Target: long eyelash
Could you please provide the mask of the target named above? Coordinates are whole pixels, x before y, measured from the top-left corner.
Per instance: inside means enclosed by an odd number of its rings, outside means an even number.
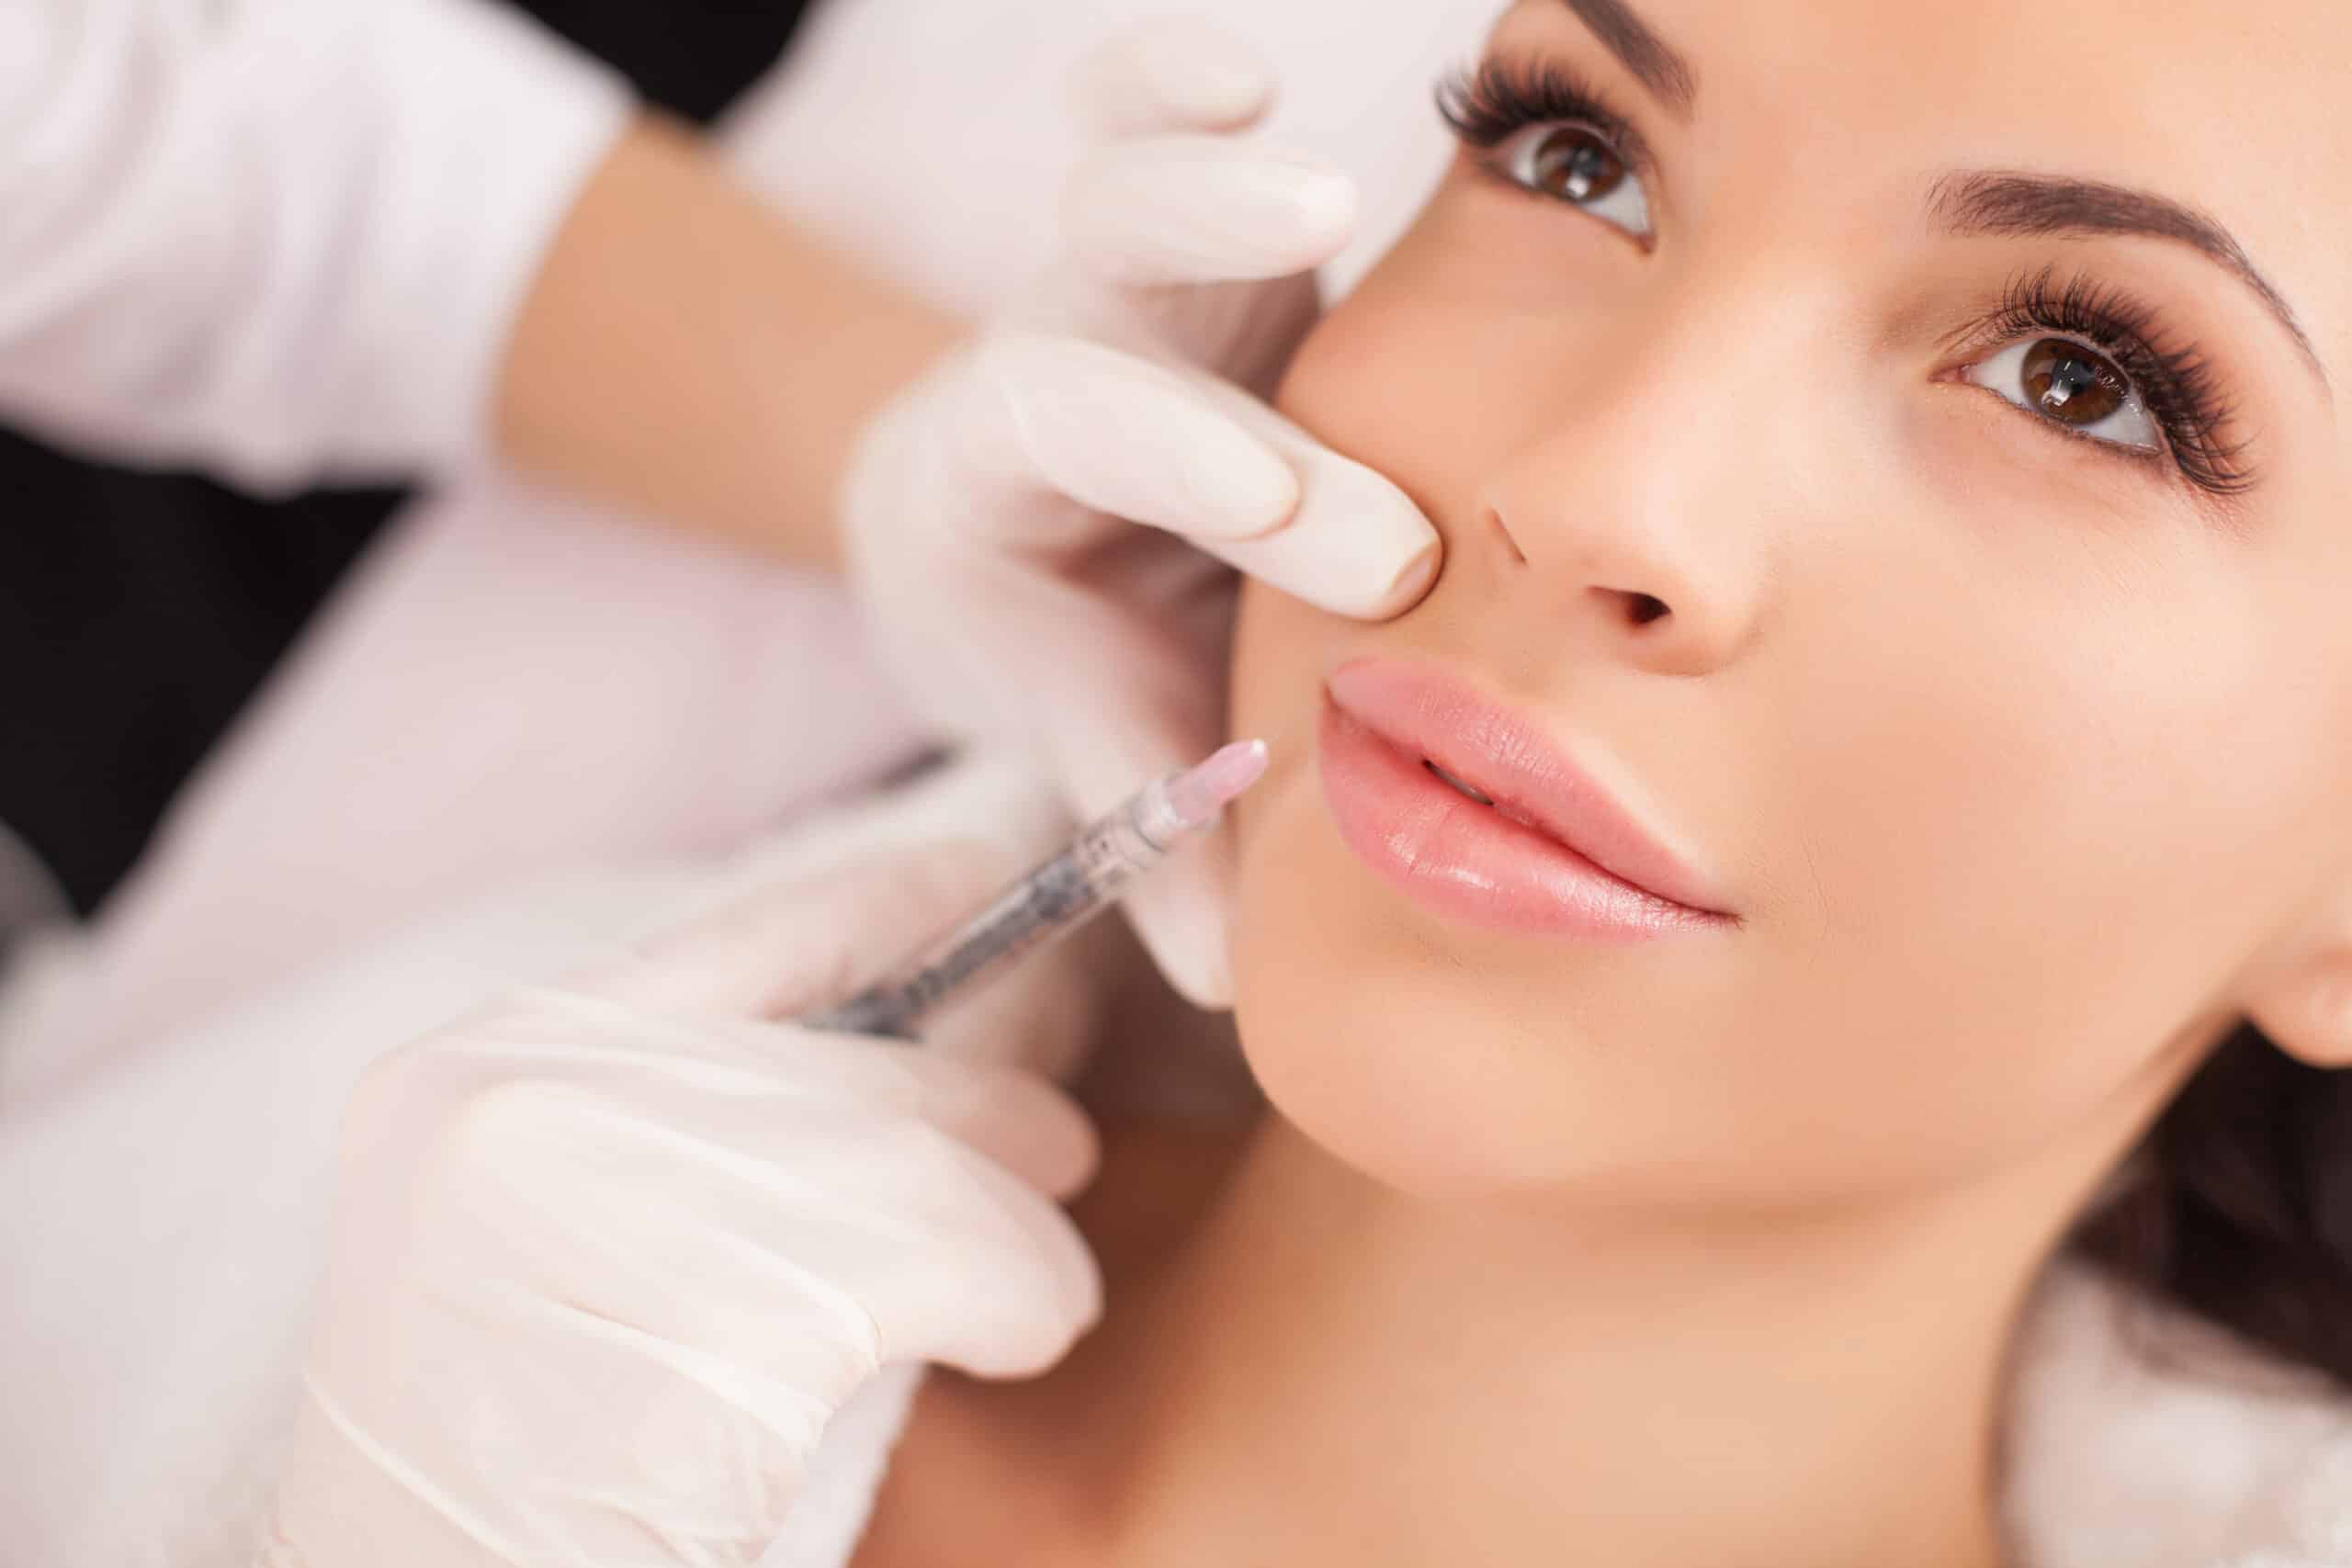
[[[1495,147],[1526,126],[1558,120],[1583,121],[1610,140],[1631,163],[1641,164],[1642,139],[1631,121],[1613,107],[1604,95],[1562,62],[1553,60],[1527,62],[1489,58],[1449,75],[1436,89],[1438,112],[1464,142],[1482,150]]]
[[[2191,344],[2165,344],[2156,310],[2125,292],[2078,274],[2061,288],[2053,287],[2054,266],[2013,276],[2006,287],[1996,314],[1980,326],[1987,340],[2005,343],[2041,331],[2078,336],[2111,355],[2140,393],[2144,405],[2164,432],[2178,468],[2192,483],[2219,497],[2236,496],[2253,488],[2256,476],[2240,461],[2245,444],[2228,442],[2222,434],[2235,413],[2210,361]]]
[[[2245,445],[2223,438],[2235,411],[2211,363],[2192,344],[2165,344],[2156,310],[2126,292],[2078,275],[2058,288],[2052,266],[2010,278],[1993,320],[1976,325],[1989,341],[2004,343],[2037,331],[2080,336],[2113,356],[2164,433],[2177,466],[2189,481],[2217,497],[2239,496],[2253,488],[2259,477],[2241,461]],[[1637,168],[1648,162],[1639,130],[1596,87],[1558,59],[1527,62],[1490,58],[1449,75],[1436,89],[1438,111],[1458,138],[1472,147],[1490,150],[1527,126],[1554,121],[1581,121],[1602,134]]]

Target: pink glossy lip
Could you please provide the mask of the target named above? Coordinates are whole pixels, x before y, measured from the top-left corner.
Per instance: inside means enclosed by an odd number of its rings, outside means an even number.
[[[1533,724],[1428,666],[1376,659],[1348,663],[1329,676],[1319,736],[1320,772],[1326,797],[1346,843],[1372,868],[1420,902],[1476,923],[1520,931],[1608,940],[1638,940],[1733,922],[1702,874],[1685,864],[1557,750]],[[1482,805],[1437,776],[1430,763],[1492,799]]]

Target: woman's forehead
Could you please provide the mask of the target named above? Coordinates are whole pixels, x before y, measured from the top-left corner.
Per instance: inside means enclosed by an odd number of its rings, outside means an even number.
[[[2022,72],[2069,64],[2095,76],[2106,65],[2174,57],[2206,64],[2227,57],[2308,66],[2316,76],[2337,75],[2346,55],[2323,46],[2352,41],[2352,24],[2335,0],[2077,0],[2059,8],[2038,0],[1973,0],[1966,6],[1890,6],[1883,0],[1513,0],[1498,17],[1498,31],[1545,17],[1573,22],[1630,60],[1637,54],[1722,68],[1811,57],[1840,71],[1863,59],[1889,63],[1912,59],[1954,68],[1975,59],[2007,62]]]
[[[2277,133],[2314,137],[2332,130],[2352,63],[2352,8],[2330,0],[1971,0],[1966,6],[1889,5],[1883,0],[1516,0],[1495,24],[1497,40],[1536,48],[1565,43],[1610,64],[1648,108],[1673,119],[1795,106],[1882,117],[1895,130],[1898,107],[1924,125],[1944,120],[1956,133],[2011,117],[2052,138],[2093,134],[2103,143],[2181,123],[2233,141]]]

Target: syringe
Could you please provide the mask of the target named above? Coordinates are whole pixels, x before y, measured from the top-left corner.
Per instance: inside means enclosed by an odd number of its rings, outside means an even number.
[[[1155,782],[1089,825],[1067,848],[1008,886],[972,919],[876,984],[802,1022],[809,1027],[910,1040],[922,1015],[1000,974],[1019,958],[1072,932],[1115,902],[1140,876],[1160,863],[1184,839],[1215,827],[1227,805],[1264,773],[1269,755],[1264,740],[1249,740],[1227,745],[1193,767]]]

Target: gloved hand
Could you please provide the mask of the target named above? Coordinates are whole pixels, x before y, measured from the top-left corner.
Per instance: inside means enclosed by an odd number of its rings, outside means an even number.
[[[1083,1185],[1095,1157],[1090,1123],[1046,1078],[1005,1063],[1001,1034],[1018,1025],[1059,1034],[1088,1026],[1086,1000],[1035,990],[1071,980],[1053,964],[1032,964],[946,1022],[990,1041],[985,1053],[953,1037],[909,1048],[774,1021],[837,998],[922,932],[962,917],[1017,867],[1015,853],[938,841],[871,853],[826,881],[773,890],[561,986],[520,990],[369,1068],[342,1131],[338,1191],[300,1415],[272,1514],[264,1562],[312,1568],[579,1563],[669,1568],[751,1562],[777,1531],[825,1421],[880,1363],[940,1361],[985,1377],[1030,1375],[1055,1362],[1100,1310],[1091,1255],[1054,1200]]]
[[[1091,61],[1080,93],[1100,141],[1075,174],[1065,202],[1067,263],[1032,308],[954,352],[884,410],[865,435],[844,488],[843,535],[853,581],[883,658],[924,716],[955,733],[1007,736],[1041,756],[1078,811],[1091,817],[1150,778],[1199,759],[1220,739],[1235,567],[1334,612],[1377,619],[1408,609],[1436,575],[1438,536],[1406,495],[1369,468],[1330,452],[1261,402],[1318,311],[1312,269],[1343,247],[1354,219],[1354,188],[1335,170],[1231,136],[1262,116],[1272,84],[1251,54],[1202,25],[1164,22],[1131,35]],[[1230,1000],[1225,950],[1226,866],[1212,846],[1156,874],[1129,905],[1148,946],[1176,988],[1204,1006]]]

